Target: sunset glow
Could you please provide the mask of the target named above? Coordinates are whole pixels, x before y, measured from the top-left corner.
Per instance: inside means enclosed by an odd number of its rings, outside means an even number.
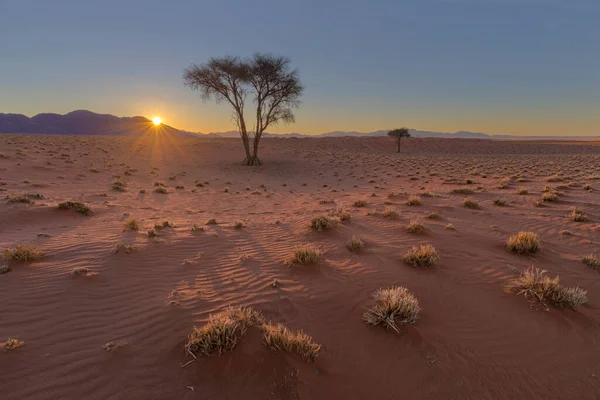
[[[162,119],[160,117],[156,116],[152,118],[152,122],[153,122],[155,126],[157,126],[161,125],[162,121]]]

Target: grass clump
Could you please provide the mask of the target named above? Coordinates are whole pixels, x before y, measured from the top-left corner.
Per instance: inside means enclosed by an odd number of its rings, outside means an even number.
[[[498,181],[497,186],[498,189],[504,189],[508,187],[511,183],[511,179],[507,177],[505,178],[503,178]]]
[[[475,209],[479,208],[479,203],[475,200],[469,197],[468,197],[464,199],[462,203],[462,206],[468,208]]]
[[[213,218],[211,219],[209,219],[206,223],[206,225],[217,225],[217,220]]]
[[[350,221],[352,217],[352,214],[348,211],[343,209],[339,209],[337,213],[337,215],[340,220],[340,221],[345,222]]]
[[[164,187],[162,186],[158,186],[154,191],[154,193],[161,194],[168,194],[168,190]]]
[[[406,228],[409,233],[417,234],[421,234],[425,232],[425,226],[418,222],[413,220],[408,224]]]
[[[74,277],[81,275],[87,275],[90,271],[91,270],[87,267],[77,267],[72,270],[70,274],[73,278]]]
[[[507,240],[506,244],[509,250],[518,254],[537,253],[541,248],[541,242],[538,235],[532,232],[520,232],[515,235],[511,235]]]
[[[402,256],[402,260],[407,264],[417,267],[429,266],[433,266],[439,263],[440,258],[437,252],[433,246],[429,244],[424,245],[414,246]]]
[[[293,332],[282,324],[273,325],[269,324],[265,324],[263,327],[263,340],[265,345],[272,350],[277,352],[281,351],[294,352],[300,355],[305,360],[311,362],[317,359],[321,346],[318,344],[313,342],[311,337],[302,331]]]
[[[502,198],[497,198],[493,200],[493,203],[498,206],[507,206],[505,205],[509,202],[508,201],[506,198],[500,197]]]
[[[411,195],[408,199],[406,203],[406,205],[413,206],[417,206],[422,204],[422,200],[421,200],[420,196],[416,195]]]
[[[88,216],[92,214],[92,212],[91,208],[86,205],[82,202],[78,201],[64,201],[66,202],[59,203],[58,206],[59,209],[74,210],[80,214]]]
[[[24,341],[21,341],[15,338],[9,338],[6,343],[5,346],[5,352],[14,350],[23,347],[25,343]]]
[[[153,229],[149,229],[147,232],[148,239],[149,238],[154,238],[158,236],[155,230]]]
[[[542,201],[545,202],[557,202],[559,201],[559,197],[557,193],[554,191],[550,191],[542,194]]]
[[[569,210],[568,218],[572,221],[577,222],[585,222],[587,219],[584,212],[576,207],[571,207]]]
[[[399,216],[399,214],[394,208],[390,207],[386,207],[383,212],[383,216],[386,218],[391,219],[397,219]]]
[[[312,264],[316,263],[323,253],[319,248],[314,245],[310,244],[305,244],[294,249],[293,253],[285,260],[286,265],[298,264],[303,265]]]
[[[390,287],[392,288],[381,289],[377,290],[373,295],[376,304],[368,309],[363,315],[363,319],[369,324],[374,326],[381,325],[392,329],[397,332],[400,331],[398,325],[406,323],[413,323],[419,318],[420,307],[416,297],[404,287]]]
[[[527,195],[528,193],[528,189],[524,187],[519,187],[517,191],[517,194],[520,195]]]
[[[430,213],[426,216],[427,219],[438,220],[441,218],[440,214],[438,212],[434,211]]]
[[[246,226],[244,222],[242,221],[236,221],[233,225],[234,228],[236,229],[240,229],[245,227]]]
[[[368,201],[360,199],[362,200],[356,200],[353,204],[353,206],[358,208],[365,207],[367,204],[367,202]]]
[[[123,229],[124,232],[133,231],[139,231],[140,229],[138,222],[134,219],[132,219],[125,222]]]
[[[113,182],[112,187],[112,189],[116,191],[125,191],[126,189],[127,184],[125,180],[122,178],[118,178]]]
[[[540,303],[545,306],[548,302],[557,307],[566,307],[574,309],[587,302],[587,292],[577,287],[565,287],[561,284],[558,276],[551,278],[546,275],[547,271],[538,269],[533,266],[529,268],[516,279],[508,284],[509,290],[532,300]]]
[[[364,244],[362,240],[358,237],[354,235],[353,235],[351,239],[349,239],[346,245],[347,249],[352,252],[356,252],[355,253],[360,251],[364,248]]]
[[[20,244],[12,248],[5,249],[3,252],[3,258],[7,261],[17,261],[28,262],[40,259],[45,255],[42,251],[38,250],[33,244]]]
[[[312,219],[310,225],[311,229],[318,231],[321,231],[335,228],[337,225],[337,221],[334,220],[326,216],[320,216]]]
[[[201,226],[197,224],[193,224],[191,228],[191,232],[204,231],[204,227]]]
[[[582,257],[582,262],[586,265],[596,270],[600,269],[600,259],[598,259],[595,255],[589,254],[591,255],[586,255]]]

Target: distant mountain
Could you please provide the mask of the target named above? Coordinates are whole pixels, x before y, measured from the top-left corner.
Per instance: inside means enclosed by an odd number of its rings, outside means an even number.
[[[151,131],[154,127],[153,122],[144,117],[126,117],[122,118],[107,114],[99,114],[84,110],[77,110],[64,115],[49,113],[38,114],[30,118],[24,115],[16,114],[0,114],[0,133],[58,134],[73,135],[94,135],[117,136],[142,135]],[[164,124],[160,126],[161,132],[181,136],[196,136],[195,134],[184,132]]]

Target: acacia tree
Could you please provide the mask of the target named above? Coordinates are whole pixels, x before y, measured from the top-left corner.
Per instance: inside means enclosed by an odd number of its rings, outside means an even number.
[[[184,71],[184,84],[194,90],[199,90],[203,99],[207,100],[214,98],[218,104],[226,100],[233,108],[233,117],[241,136],[246,156],[243,163],[247,165],[261,165],[258,155],[259,144],[263,134],[267,128],[280,122],[289,123],[296,122],[292,109],[299,107],[303,87],[300,82],[297,70],[291,68],[291,60],[285,57],[262,54],[256,54],[252,57],[247,59],[230,56],[219,58],[212,58],[204,64],[191,66]],[[252,94],[253,101],[256,106],[255,115],[256,120],[252,132],[247,131],[244,111],[247,94]],[[250,146],[252,140],[252,153]]]
[[[402,127],[404,128],[400,128],[392,130],[386,135],[393,137],[394,137],[397,142],[397,152],[400,153],[400,147],[401,141],[403,138],[407,138],[411,137],[410,133],[408,128]]]

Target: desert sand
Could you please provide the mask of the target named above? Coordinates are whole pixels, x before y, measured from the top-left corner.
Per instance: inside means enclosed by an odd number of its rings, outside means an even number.
[[[0,221],[0,251],[28,242],[45,255],[31,262],[2,261],[11,270],[0,275],[0,398],[9,400],[76,399],[562,399],[597,399],[600,392],[600,273],[582,262],[583,255],[600,254],[600,148],[597,142],[530,142],[448,139],[410,139],[402,142],[402,154],[395,154],[395,144],[390,138],[262,139],[261,167],[244,167],[241,143],[234,139],[181,139],[151,135],[140,138],[27,135],[0,135]],[[194,326],[202,327],[211,315],[237,305],[254,307],[267,319],[307,333],[321,348],[316,362],[306,362],[295,353],[275,352],[262,345],[259,335],[250,331],[232,350],[217,356],[191,358],[184,346]],[[545,307],[506,289],[507,284],[532,265],[559,276],[563,284],[587,290],[587,303],[577,309]],[[374,303],[370,295],[379,288],[403,285],[417,297],[422,311],[415,323],[400,325],[400,332],[364,323],[363,312]],[[402,254],[417,244],[433,244],[441,261],[433,267],[414,267],[402,262]],[[542,247],[537,254],[519,255],[506,249],[506,238],[521,231],[537,233]],[[296,246],[314,243],[324,254],[314,265],[286,265],[284,261]],[[352,218],[320,233],[309,228],[312,218],[326,214],[335,220],[341,208],[350,213]],[[78,200],[92,208],[91,216],[56,207],[66,200]],[[361,252],[350,252],[345,244],[354,234],[365,243]],[[549,184],[558,195],[558,201],[541,202],[542,191]],[[585,213],[585,221],[577,222],[567,217],[572,206]],[[146,232],[167,219],[173,226],[155,230],[157,237],[149,238]],[[411,220],[426,227],[421,235],[406,231]],[[141,230],[124,232],[124,223],[135,218]],[[22,348],[7,349],[9,337],[23,342]],[[406,205],[410,195],[420,195],[421,205]],[[462,206],[466,196],[478,203],[477,209]],[[367,202],[363,208],[353,206],[358,199]],[[89,268],[78,275],[71,274],[76,268]]]

